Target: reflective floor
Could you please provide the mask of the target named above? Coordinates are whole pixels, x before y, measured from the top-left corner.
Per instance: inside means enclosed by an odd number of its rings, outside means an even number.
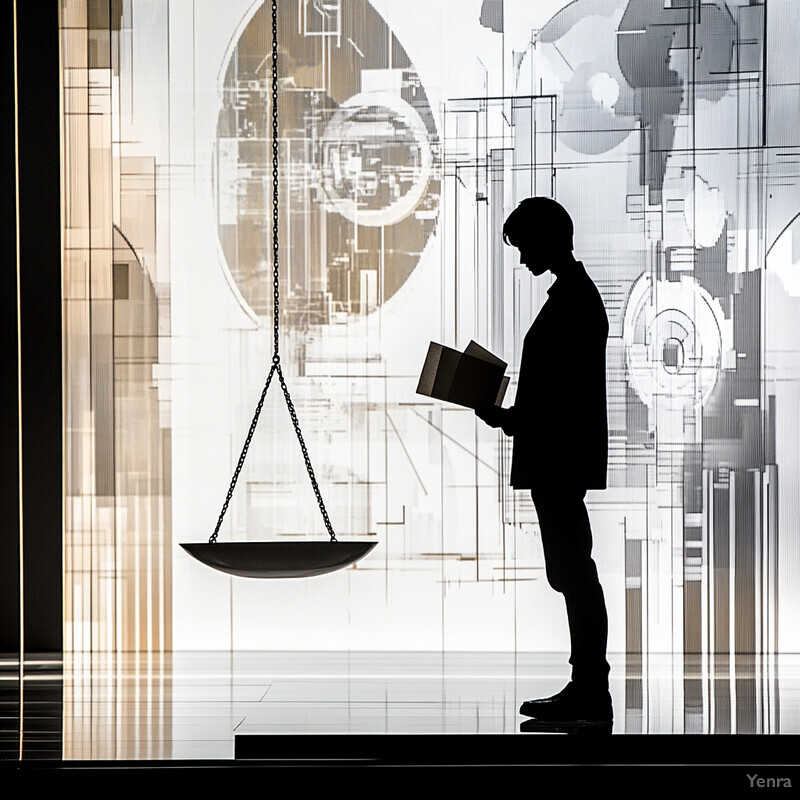
[[[567,654],[457,653],[240,653],[68,656],[61,675],[55,676],[41,665],[30,665],[21,689],[16,672],[0,672],[2,758],[109,759],[232,759],[235,736],[243,734],[523,734],[517,709],[523,700],[556,693],[568,679]],[[800,734],[800,654],[773,657],[730,656],[651,656],[646,659],[612,655],[611,691],[615,710],[614,734]]]

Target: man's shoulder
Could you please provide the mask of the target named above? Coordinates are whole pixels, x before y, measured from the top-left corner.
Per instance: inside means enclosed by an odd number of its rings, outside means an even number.
[[[551,298],[564,305],[582,306],[584,311],[589,310],[601,311],[605,316],[605,308],[600,291],[592,278],[585,269],[582,262],[577,262],[575,271],[564,284],[564,291],[551,294]]]
[[[581,261],[580,263],[581,268],[579,278],[580,278],[579,283],[584,293],[594,301],[600,304],[600,305],[604,310],[604,305],[601,294],[597,285],[584,266]]]

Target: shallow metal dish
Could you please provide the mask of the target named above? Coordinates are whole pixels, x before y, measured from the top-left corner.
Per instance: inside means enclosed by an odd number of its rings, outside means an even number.
[[[245,542],[181,543],[181,547],[192,556],[207,566],[232,575],[253,578],[297,578],[321,575],[347,567],[364,557],[377,545],[377,541],[339,541],[333,542],[303,541],[293,542],[271,541],[266,542],[246,541]]]

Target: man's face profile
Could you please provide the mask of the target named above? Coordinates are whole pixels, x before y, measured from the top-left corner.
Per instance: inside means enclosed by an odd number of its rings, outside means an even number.
[[[506,244],[516,247],[520,253],[520,263],[524,266],[535,276],[542,276],[548,269],[558,276],[562,267],[574,262],[572,255],[573,223],[566,210],[554,200],[544,197],[531,197],[521,202],[505,221],[503,228],[503,238]]]
[[[550,268],[553,258],[555,252],[555,248],[548,244],[545,240],[541,239],[537,241],[533,237],[518,243],[514,243],[520,254],[520,263],[524,266],[536,277],[540,276]]]

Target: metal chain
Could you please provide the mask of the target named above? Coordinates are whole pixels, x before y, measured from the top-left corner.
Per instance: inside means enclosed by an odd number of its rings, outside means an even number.
[[[242,450],[236,467],[220,514],[213,533],[209,539],[209,543],[215,543],[230,501],[232,497],[238,478],[242,468],[261,413],[268,389],[270,385],[272,377],[276,370],[276,365],[272,364],[259,400]]]
[[[275,365],[277,371],[279,380],[296,435],[298,439],[312,487],[316,497],[322,517],[331,540],[333,542],[337,541],[336,537],[322,498],[311,462],[304,440],[292,400],[282,372],[280,364]]]
[[[274,343],[273,356],[273,364],[279,364],[280,360],[279,349],[279,207],[278,178],[279,156],[278,127],[278,57],[277,34],[277,0],[272,0],[272,51],[271,68],[272,102],[271,114],[272,120],[272,201],[273,235],[273,339]]]
[[[272,211],[273,233],[273,343],[272,363],[235,470],[220,514],[214,531],[209,539],[209,543],[215,543],[250,445],[273,376],[276,371],[291,419],[303,456],[307,472],[326,528],[332,542],[337,540],[324,503],[304,440],[294,406],[280,365],[279,338],[280,309],[279,304],[279,215],[278,168],[279,164],[278,119],[278,81],[277,0],[272,0],[272,65],[271,69],[272,91]]]

